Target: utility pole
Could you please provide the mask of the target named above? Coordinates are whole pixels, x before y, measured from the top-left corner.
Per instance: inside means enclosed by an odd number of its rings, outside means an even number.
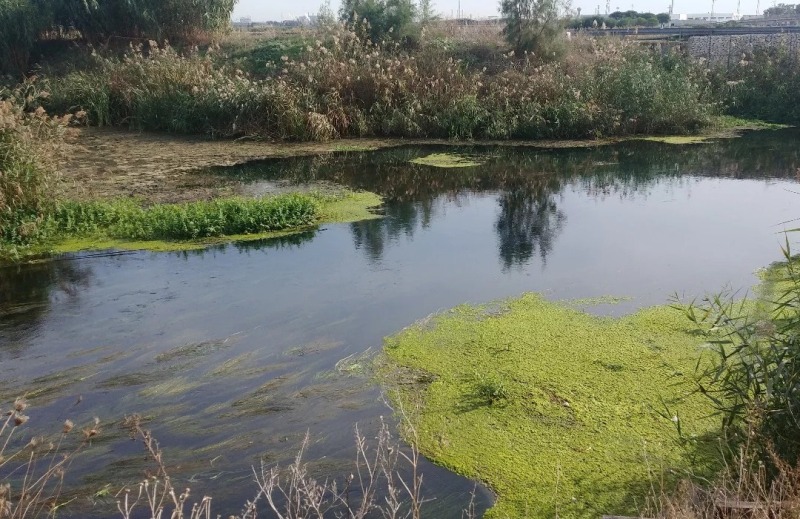
[[[712,0],[710,17],[711,19],[712,22],[714,17],[715,1],[717,0]]]
[[[610,0],[606,0],[606,6],[605,13],[607,17],[610,13]]]

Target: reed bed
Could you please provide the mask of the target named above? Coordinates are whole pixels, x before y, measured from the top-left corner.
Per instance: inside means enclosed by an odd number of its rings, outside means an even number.
[[[212,137],[252,136],[289,140],[322,140],[357,136],[510,139],[583,138],[644,133],[687,133],[708,124],[717,107],[708,94],[708,82],[702,71],[678,56],[657,54],[620,42],[573,40],[567,59],[547,64],[534,55],[490,54],[491,68],[485,61],[457,58],[439,39],[423,42],[417,50],[407,50],[394,43],[372,44],[341,28],[327,32],[307,46],[300,59],[283,56],[279,63],[267,62],[258,77],[224,65],[213,53],[183,52],[154,43],[131,48],[123,58],[98,58],[98,68],[51,80],[48,108],[58,112],[87,111],[91,125],[126,125],[137,129],[208,135]]]

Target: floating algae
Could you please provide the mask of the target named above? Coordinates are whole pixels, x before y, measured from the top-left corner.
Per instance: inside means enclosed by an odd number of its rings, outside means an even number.
[[[471,158],[461,155],[446,153],[437,153],[414,159],[409,162],[420,165],[442,168],[463,168],[480,166],[482,164]]]
[[[648,309],[618,320],[592,316],[563,304],[548,302],[536,294],[505,302],[508,310],[486,318],[483,307],[464,306],[407,329],[385,342],[386,363],[380,371],[393,399],[408,411],[422,453],[435,461],[463,475],[483,480],[498,494],[497,504],[486,517],[597,517],[604,514],[633,515],[653,484],[669,486],[689,470],[699,475],[714,473],[713,449],[708,441],[717,424],[708,401],[695,393],[691,375],[700,356],[702,339],[690,333],[690,324],[682,313],[666,306]],[[682,437],[677,436],[676,420],[680,421]]]
[[[688,136],[655,136],[645,137],[640,140],[643,140],[653,142],[658,142],[668,144],[680,145],[693,144],[700,144],[709,142],[714,136],[694,135],[690,135]]]

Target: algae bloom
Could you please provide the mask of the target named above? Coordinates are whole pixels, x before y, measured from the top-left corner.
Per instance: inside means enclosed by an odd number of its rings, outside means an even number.
[[[441,168],[463,168],[480,166],[481,163],[472,158],[461,155],[445,153],[435,153],[409,161],[414,164],[422,165]]]
[[[549,302],[535,294],[488,307],[463,306],[409,328],[386,341],[387,364],[382,372],[391,394],[406,410],[413,409],[410,418],[423,454],[461,474],[482,480],[497,493],[498,501],[486,517],[598,517],[604,514],[634,514],[640,510],[649,492],[688,474],[713,474],[713,432],[716,424],[708,401],[693,392],[692,374],[702,350],[701,340],[690,332],[690,324],[681,312],[668,307],[651,308],[618,320],[592,316],[563,304]],[[681,428],[672,420],[679,415]]]

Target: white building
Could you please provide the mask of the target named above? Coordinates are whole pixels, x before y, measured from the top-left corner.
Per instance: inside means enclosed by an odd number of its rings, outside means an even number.
[[[737,21],[741,19],[741,15],[737,13],[712,13],[707,13],[677,14],[672,14],[670,19],[673,26],[679,26],[684,25],[688,26],[695,25],[703,25],[728,22],[733,21]]]

